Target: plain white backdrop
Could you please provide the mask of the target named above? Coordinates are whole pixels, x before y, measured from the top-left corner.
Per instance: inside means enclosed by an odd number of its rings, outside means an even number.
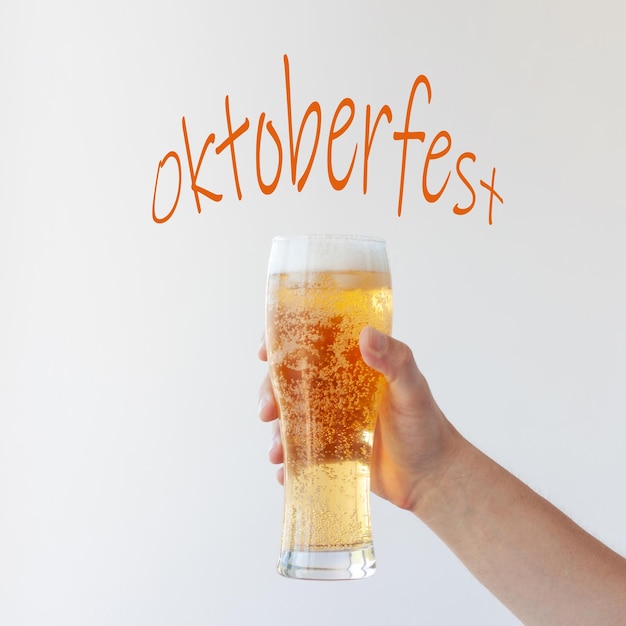
[[[0,13],[0,623],[10,626],[199,625],[233,626],[279,622],[499,626],[518,623],[417,519],[374,497],[372,511],[379,571],[368,581],[326,584],[282,580],[275,572],[283,497],[267,459],[270,430],[256,418],[257,389],[265,369],[255,358],[263,325],[265,269],[272,235],[293,232],[353,232],[386,237],[394,280],[394,334],[410,344],[442,407],[462,433],[612,547],[626,553],[625,448],[626,300],[624,145],[626,140],[625,9],[619,0],[504,3],[491,0],[426,2],[229,2],[19,2],[3,0]],[[320,145],[308,182],[300,193],[291,185],[283,55],[289,55],[294,118],[298,124],[310,102],[318,101],[323,112]],[[272,120],[284,150],[280,182],[272,195],[262,194],[256,181],[255,138],[260,112]],[[182,159],[182,190],[175,214],[163,225],[151,219],[157,164],[172,150]],[[326,172],[326,141],[335,107],[348,96],[356,103],[354,124],[335,145],[333,161],[341,174],[358,142],[354,173],[344,191],[332,190]],[[423,73],[433,88],[430,105],[418,90],[410,127],[426,132],[426,141],[409,144],[402,216],[397,216],[402,146],[391,134],[402,130],[411,85]],[[450,154],[432,164],[428,182],[434,190],[451,169],[451,182],[438,202],[426,203],[420,188],[426,146],[441,129],[453,137]],[[194,161],[209,134],[215,133],[197,181],[224,194],[219,204],[204,198],[199,215],[192,192],[181,121],[184,115]],[[363,136],[367,104],[376,112],[386,103],[394,113],[391,123],[381,121],[369,162],[369,189],[362,193]],[[228,150],[216,156],[214,149],[226,136],[225,96],[236,127],[248,117],[251,128],[235,143],[242,200],[238,199]],[[470,197],[454,170],[457,156],[470,151],[477,159],[465,168],[476,193],[476,207],[465,216],[451,211]],[[177,189],[173,159],[161,171],[157,209],[164,216]],[[263,134],[262,169],[267,182],[278,167],[270,136]],[[488,225],[488,183],[494,166],[500,202],[493,202],[493,225]]]

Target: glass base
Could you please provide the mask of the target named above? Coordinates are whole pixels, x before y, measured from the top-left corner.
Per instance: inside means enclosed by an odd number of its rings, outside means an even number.
[[[373,546],[369,545],[363,548],[352,550],[322,551],[296,551],[286,550],[281,553],[277,566],[278,573],[287,578],[311,580],[341,580],[362,579],[370,576],[375,573],[376,564]]]

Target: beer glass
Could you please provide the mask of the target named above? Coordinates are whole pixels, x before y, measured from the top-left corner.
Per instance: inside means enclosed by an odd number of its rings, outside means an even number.
[[[291,578],[331,580],[364,578],[375,572],[375,561],[370,518],[370,464],[375,424],[384,381],[383,377],[364,363],[360,354],[359,334],[366,325],[391,333],[392,302],[390,274],[384,240],[369,237],[334,235],[276,236],[272,242],[268,271],[266,306],[266,341],[271,382],[278,407],[284,456],[284,504],[281,546],[277,569],[281,575]]]

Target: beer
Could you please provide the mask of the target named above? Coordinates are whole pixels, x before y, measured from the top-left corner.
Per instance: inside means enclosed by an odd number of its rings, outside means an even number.
[[[353,259],[338,264],[341,269],[319,269],[314,262],[312,270],[268,273],[266,334],[271,378],[280,416],[285,466],[285,493],[280,572],[293,577],[358,577],[354,573],[346,575],[329,571],[317,576],[316,567],[332,571],[333,556],[362,554],[373,570],[373,554],[369,500],[370,459],[378,407],[384,383],[382,376],[365,364],[360,355],[359,336],[363,327],[369,325],[390,333],[392,304],[390,279],[384,255],[384,263],[374,263],[374,269],[344,269],[350,265],[360,265]]]

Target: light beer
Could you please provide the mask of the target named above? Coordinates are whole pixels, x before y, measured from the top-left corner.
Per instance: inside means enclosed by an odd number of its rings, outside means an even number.
[[[317,269],[325,264],[307,262],[314,267],[310,270],[268,273],[266,334],[271,378],[280,414],[285,467],[284,517],[279,571],[286,576],[316,578],[364,577],[373,571],[374,561],[370,519],[369,486],[371,452],[377,413],[384,382],[382,376],[365,364],[360,356],[359,335],[366,324],[390,333],[392,304],[390,279],[385,255],[382,262],[374,264],[375,269]],[[352,561],[361,559],[362,574],[334,572],[336,557],[345,555]],[[339,266],[359,265],[358,258]]]

